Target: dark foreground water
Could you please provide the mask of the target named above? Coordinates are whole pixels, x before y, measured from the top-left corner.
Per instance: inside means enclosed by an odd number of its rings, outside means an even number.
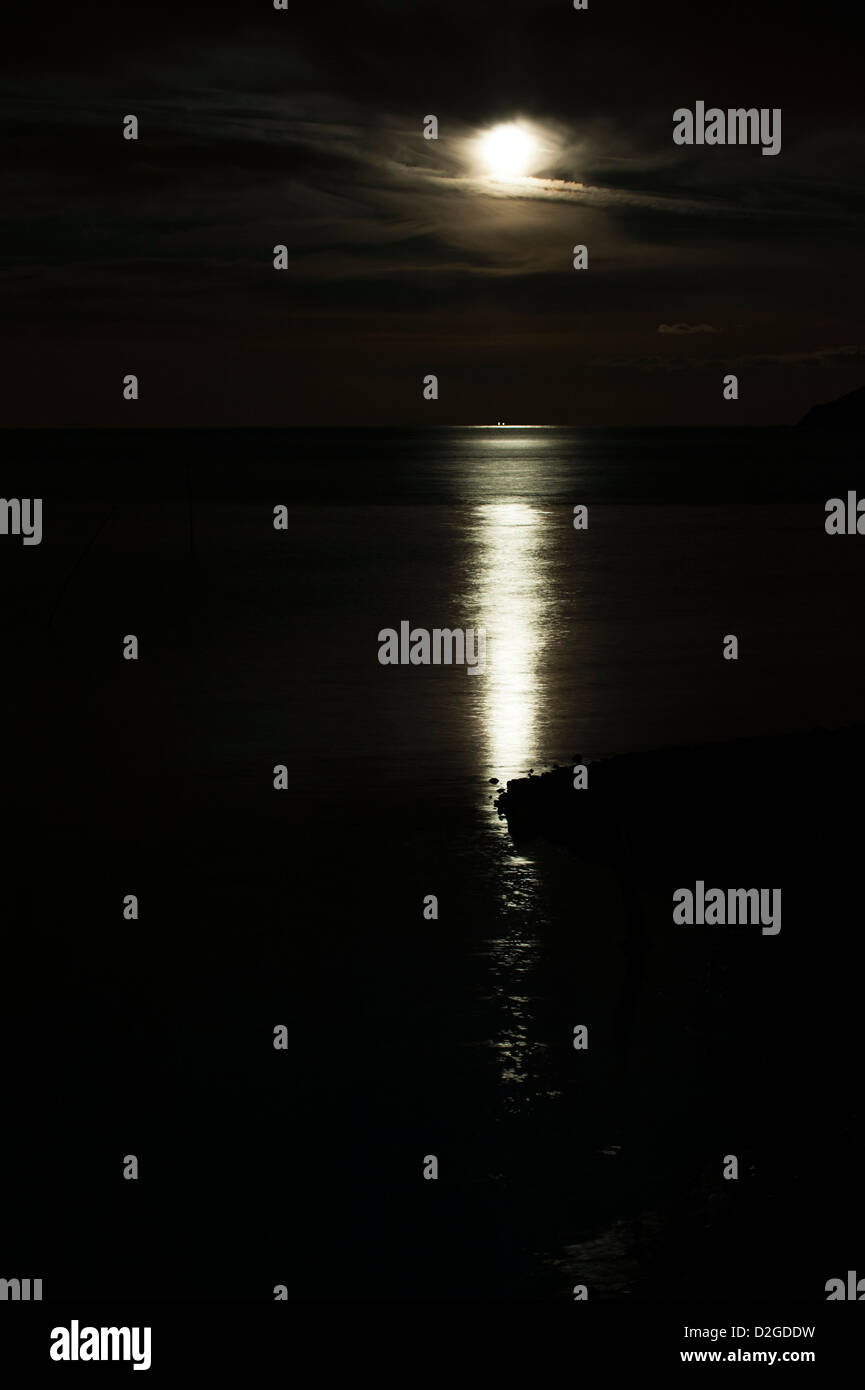
[[[5,1264],[60,1294],[271,1297],[275,1283],[299,1297],[565,1297],[582,1282],[594,1297],[819,1296],[827,1279],[861,1263],[858,909],[854,867],[833,855],[831,820],[807,869],[790,863],[783,934],[672,927],[668,896],[632,872],[541,841],[515,847],[493,806],[494,785],[559,760],[801,729],[801,814],[820,817],[808,798],[809,729],[862,719],[861,609],[865,538],[826,536],[824,501],[864,485],[860,436],[828,431],[601,432],[493,430],[7,434],[6,496],[44,496],[43,545],[2,538],[8,762],[21,776],[7,866],[13,921],[1,991],[11,1142],[3,1148]],[[377,633],[406,619],[416,628],[486,628],[487,668],[381,666]],[[629,923],[636,904],[644,923],[637,969]],[[125,1154],[140,1158],[139,1183],[122,1181]],[[739,1155],[740,1181],[721,1180],[726,1154]],[[121,660],[122,639],[139,636],[140,661]],[[739,662],[721,659],[725,634],[739,636]],[[123,920],[123,896],[139,895],[139,920]],[[589,1026],[589,1050],[572,1049],[575,1025]],[[424,1156],[438,1156],[439,1181],[423,1180]],[[274,765],[288,767],[288,791],[273,790]],[[589,507],[588,530],[573,529],[575,505]],[[274,506],[288,507],[288,530],[273,530]],[[673,888],[701,874],[690,856]],[[288,1027],[288,1050],[271,1045],[278,1024]],[[423,917],[428,894],[438,897],[438,920]],[[730,766],[748,798],[747,768]]]

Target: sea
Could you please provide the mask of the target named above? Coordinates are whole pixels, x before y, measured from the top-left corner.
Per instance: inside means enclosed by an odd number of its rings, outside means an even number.
[[[829,1054],[802,1061],[803,998],[766,1001],[748,987],[749,961],[775,944],[759,936],[684,950],[672,928],[656,930],[635,992],[621,885],[613,870],[560,845],[514,843],[496,800],[508,781],[574,762],[764,734],[801,733],[804,783],[811,734],[861,721],[865,680],[861,636],[865,541],[825,533],[826,501],[865,487],[861,433],[822,429],[597,430],[518,425],[425,429],[6,431],[5,495],[43,497],[43,543],[2,538],[8,754],[20,777],[9,869],[17,868],[17,924],[3,981],[5,1048],[17,1145],[2,1161],[21,1198],[6,1232],[7,1264],[31,1270],[59,1295],[269,1299],[280,1285],[294,1298],[450,1299],[703,1298],[731,1288],[756,1299],[821,1287],[853,1253],[844,1242],[849,1115],[824,1115],[814,1097]],[[485,630],[486,668],[381,664],[381,633],[411,627]],[[846,988],[833,973],[821,1005],[845,1018]],[[739,1156],[739,1184],[721,1178],[729,1153]],[[128,1154],[140,1159],[138,1182],[120,1176]]]

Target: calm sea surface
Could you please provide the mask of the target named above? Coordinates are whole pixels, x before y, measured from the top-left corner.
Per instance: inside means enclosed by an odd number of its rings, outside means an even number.
[[[516,427],[409,431],[269,431],[30,434],[9,446],[15,477],[43,479],[45,542],[4,562],[39,689],[31,695],[48,737],[36,744],[36,770],[61,760],[64,773],[37,808],[47,844],[91,845],[70,872],[84,903],[95,857],[122,877],[120,866],[166,878],[151,965],[138,962],[143,1059],[154,1009],[178,1066],[206,1098],[235,1088],[248,1140],[224,1139],[255,1192],[260,1146],[286,1144],[314,1208],[299,1219],[296,1288],[332,1291],[365,1263],[372,1291],[564,1295],[579,1276],[607,1296],[674,1292],[687,1222],[703,1201],[705,1154],[719,1114],[741,1115],[715,1056],[713,1108],[701,1109],[705,1056],[681,1044],[709,1007],[660,949],[635,995],[623,955],[620,893],[605,871],[543,846],[517,852],[493,807],[494,784],[572,758],[860,719],[863,542],[824,534],[824,501],[864,484],[860,442],[848,434],[790,430],[626,432]],[[415,627],[486,629],[486,670],[380,665],[378,633],[405,620]],[[272,1096],[253,1108],[244,1067],[256,1068],[252,1031],[284,1016],[301,1024],[290,1122]],[[424,1215],[418,1155],[440,1154],[444,1208]],[[594,1071],[576,1068],[570,1036],[580,1021],[593,1025]],[[645,1137],[666,1122],[680,1135],[675,1159]],[[143,657],[136,667],[117,658],[123,634],[138,633]],[[679,1087],[693,1113],[693,1152],[683,1134]],[[288,766],[289,793],[271,789],[274,765]],[[725,635],[738,635],[739,662],[721,660]],[[272,1209],[262,1200],[253,1222],[260,1243]],[[439,895],[439,921],[423,920],[425,895]],[[98,994],[111,952],[84,983]],[[198,1239],[222,1249],[203,1212]],[[288,507],[288,530],[273,530],[272,509]],[[588,507],[588,530],[573,529],[576,505]],[[190,1040],[200,1026],[214,1041],[209,1052]]]
[[[141,433],[58,435],[52,457],[70,502],[46,503],[46,542],[28,576],[27,603],[49,605],[54,633],[78,628],[85,643],[127,579],[129,606],[161,602],[169,622],[158,648],[177,720],[186,721],[184,756],[213,799],[234,806],[261,763],[290,759],[295,785],[313,798],[337,773],[399,796],[421,781],[426,794],[482,800],[488,777],[508,778],[582,750],[587,755],[844,720],[862,706],[855,626],[862,562],[856,539],[825,536],[824,500],[855,486],[863,470],[858,442],[845,433],[786,430],[634,432],[480,428],[405,432],[304,431]],[[488,671],[472,678],[462,669],[380,666],[377,633],[405,619],[420,628],[485,628]],[[110,514],[87,497],[88,466],[108,455],[103,473],[122,500]],[[725,634],[739,635],[739,665],[721,661]],[[277,503],[288,507],[288,531],[273,531],[270,512]],[[588,530],[573,529],[573,507],[589,507]],[[73,489],[62,450],[75,453]]]

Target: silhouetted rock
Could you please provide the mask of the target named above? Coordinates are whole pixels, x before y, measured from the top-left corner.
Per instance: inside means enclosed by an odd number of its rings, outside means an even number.
[[[860,838],[858,792],[865,775],[865,727],[855,726],[833,731],[818,729],[783,735],[745,738],[701,746],[632,753],[588,762],[588,788],[575,790],[571,767],[509,781],[496,803],[516,842],[538,837],[566,845],[584,858],[618,863],[622,857],[643,863],[650,873],[691,862],[705,872],[752,868],[766,873],[826,854],[857,857]]]
[[[865,427],[865,387],[861,387],[842,396],[836,400],[816,405],[799,421],[799,426],[854,428]]]

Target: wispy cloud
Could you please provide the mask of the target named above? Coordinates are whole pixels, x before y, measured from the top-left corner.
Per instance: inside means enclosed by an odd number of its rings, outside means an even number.
[[[672,324],[663,323],[658,326],[657,332],[661,334],[681,335],[704,334],[716,334],[724,331],[707,323],[691,324],[681,322]]]

